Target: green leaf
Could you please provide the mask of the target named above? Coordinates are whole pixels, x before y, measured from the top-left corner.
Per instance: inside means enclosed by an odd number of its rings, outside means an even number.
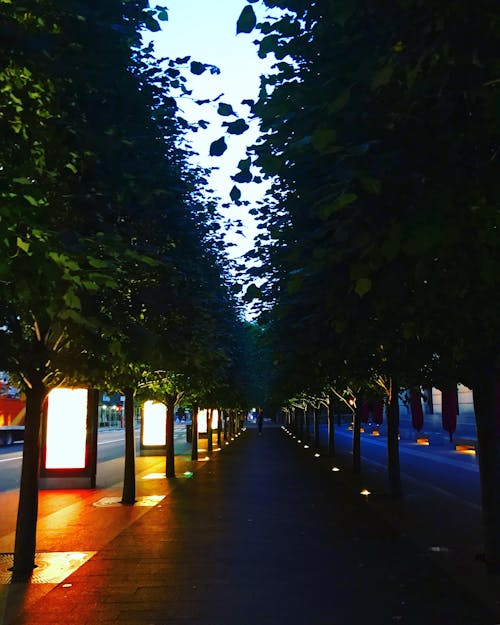
[[[355,292],[361,297],[362,297],[370,291],[372,287],[372,281],[368,278],[361,278],[356,281],[355,290]]]
[[[158,23],[150,14],[144,16],[144,23],[147,29],[152,32],[157,32],[161,30],[161,26]]]
[[[107,262],[97,258],[89,257],[88,260],[90,266],[94,268],[100,269],[104,268],[108,266]]]
[[[248,33],[252,32],[256,25],[257,21],[255,13],[251,5],[246,5],[243,9],[238,19],[237,24],[236,33]]]
[[[17,237],[17,241],[16,243],[18,248],[27,253],[29,252],[29,248],[30,246],[29,242],[26,242],[19,237]]]
[[[312,136],[312,142],[315,149],[320,152],[327,152],[329,147],[331,147],[335,142],[337,135],[336,131],[333,129],[326,128],[322,129],[315,130]]]
[[[37,207],[39,206],[39,201],[37,200],[33,197],[29,195],[23,195],[24,199],[31,205]]]
[[[196,75],[200,75],[204,73],[206,69],[206,67],[204,64],[197,61],[192,61],[190,65],[190,69],[191,73]]]
[[[68,163],[64,166],[68,169],[73,173],[76,174],[78,171],[76,167],[72,163]]]
[[[252,175],[250,171],[248,170],[243,170],[241,171],[240,171],[235,175],[231,177],[235,182],[242,183],[248,183],[252,181]]]
[[[371,87],[373,91],[374,90],[379,88],[388,84],[391,79],[393,72],[393,67],[391,63],[389,63],[379,70],[375,75],[372,81]]]
[[[249,125],[243,119],[239,119],[233,122],[225,122],[224,125],[227,126],[227,129],[230,134],[240,135],[244,133],[249,127]]]
[[[251,159],[249,156],[247,159],[243,159],[239,161],[238,166],[239,169],[243,171],[247,171],[250,169],[251,163]]]
[[[168,21],[168,10],[165,8],[164,8],[158,12],[157,17],[159,20],[164,21]]]
[[[65,303],[69,308],[77,310],[81,310],[81,303],[80,299],[72,289],[70,289],[65,293],[63,298]]]
[[[259,58],[265,58],[266,55],[271,52],[275,52],[277,50],[279,41],[279,36],[275,34],[264,37],[260,42],[259,49]]]
[[[27,178],[22,177],[20,178],[14,178],[13,181],[15,183],[23,185],[27,185],[32,184],[31,180]]]
[[[335,113],[343,109],[345,105],[349,102],[350,98],[351,90],[350,88],[343,91],[328,107],[329,112]]]
[[[223,103],[219,103],[217,113],[222,116],[226,116],[235,115],[234,111],[231,105],[229,104]]]
[[[221,137],[221,138],[211,143],[209,152],[210,156],[220,156],[226,151],[227,147],[224,137]]]
[[[260,289],[254,284],[250,284],[247,288],[243,299],[247,302],[249,302],[253,300],[254,299],[258,299],[262,297],[262,293]]]
[[[358,197],[355,193],[347,193],[343,194],[332,203],[325,204],[319,208],[319,215],[321,219],[325,220],[329,218],[333,213],[338,211],[352,203],[356,201]]]
[[[238,201],[241,197],[241,192],[237,186],[235,185],[234,185],[231,190],[230,193],[230,197],[232,201]]]

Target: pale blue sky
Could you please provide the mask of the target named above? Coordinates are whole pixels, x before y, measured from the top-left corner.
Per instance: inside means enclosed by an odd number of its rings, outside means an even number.
[[[189,75],[189,84],[195,98],[214,98],[221,93],[225,94],[220,101],[230,103],[238,114],[244,116],[248,115],[248,108],[239,104],[243,99],[256,99],[258,91],[260,74],[268,71],[270,60],[261,60],[257,55],[257,49],[253,42],[254,34],[236,34],[236,22],[243,8],[248,3],[244,0],[166,0],[169,16],[168,22],[162,22],[162,32],[154,34],[155,47],[159,56],[178,57],[190,56],[194,60],[219,66],[221,75],[211,75],[207,72],[200,76]],[[209,144],[224,134],[224,129],[219,125],[226,120],[216,114],[217,104],[200,107],[184,98],[179,104],[188,119],[204,119],[212,122],[211,127],[192,136],[193,145],[200,154],[201,165],[219,167],[219,171],[213,173],[211,182],[214,189],[224,202],[229,201],[229,192],[234,183],[229,177],[235,173],[238,161],[245,157],[245,146],[254,141],[257,135],[256,126],[242,136],[230,136],[227,141],[230,149],[221,157],[209,157]],[[226,216],[244,221],[245,238],[234,235],[228,238],[238,246],[233,252],[237,256],[249,248],[256,232],[254,220],[247,212],[252,206],[247,208],[234,206],[228,211],[223,211]],[[244,198],[254,202],[263,196],[263,185],[240,185]]]

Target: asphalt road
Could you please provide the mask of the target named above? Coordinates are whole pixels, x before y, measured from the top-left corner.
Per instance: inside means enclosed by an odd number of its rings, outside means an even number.
[[[459,499],[467,506],[478,509],[480,505],[480,492],[479,469],[477,456],[454,451],[451,445],[433,446],[426,446],[411,442],[400,440],[400,458],[403,487],[406,481],[416,481],[435,491],[439,495],[453,499]],[[367,433],[361,435],[362,466],[385,474],[387,464],[386,460],[387,448],[386,438],[374,437]],[[352,443],[352,432],[345,429],[336,429],[336,443],[337,449],[345,454],[350,454]]]

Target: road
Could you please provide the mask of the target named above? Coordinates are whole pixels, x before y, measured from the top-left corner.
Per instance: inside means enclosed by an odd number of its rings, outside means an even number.
[[[98,485],[104,486],[117,481],[121,478],[123,471],[121,462],[112,462],[122,459],[124,455],[124,430],[113,430],[111,431],[99,431],[98,435],[97,460],[98,464],[97,471],[97,477]],[[21,471],[23,447],[21,442],[8,447],[0,447],[0,492],[19,489]],[[175,431],[175,441],[176,447],[185,440],[185,426],[177,425]],[[135,437],[138,441],[138,432]]]
[[[423,489],[437,498],[458,502],[466,506],[472,511],[480,511],[480,488],[478,459],[476,455],[466,454],[455,451],[453,445],[447,442],[439,445],[424,446],[402,438],[399,445],[400,453],[401,475],[403,490]],[[385,484],[387,477],[387,439],[383,436],[377,437],[368,432],[361,434],[362,475],[370,475],[379,486]],[[345,466],[349,466],[352,460],[352,431],[345,425],[335,428],[335,443],[337,458],[342,460]],[[326,426],[321,425],[319,430],[322,449],[326,447],[327,435]],[[309,440],[310,450],[314,452],[312,444]]]

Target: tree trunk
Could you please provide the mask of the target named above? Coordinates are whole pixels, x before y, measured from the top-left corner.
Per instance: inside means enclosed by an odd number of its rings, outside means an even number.
[[[402,492],[399,453],[399,420],[400,416],[399,407],[399,398],[398,394],[399,388],[396,382],[392,379],[391,388],[391,395],[390,393],[387,409],[387,452],[389,492],[392,497],[402,497]]]
[[[334,416],[334,407],[333,396],[329,394],[327,404],[327,410],[328,432],[328,456],[332,457],[335,456],[335,439]]]
[[[191,459],[194,461],[198,460],[198,411],[199,409],[196,405],[193,409],[192,420],[192,440]]]
[[[28,581],[35,567],[36,535],[38,508],[39,475],[41,438],[42,408],[47,396],[47,389],[40,380],[33,383],[33,388],[26,391],[26,407],[25,426],[22,467],[14,551],[14,561],[12,569],[12,582]]]
[[[319,417],[319,409],[315,408],[314,409],[313,416],[314,422],[313,420],[314,426],[314,446],[316,450],[319,450],[320,446],[320,440]]]
[[[166,478],[175,478],[175,451],[174,444],[175,400],[174,395],[166,395],[166,400],[165,404],[167,409],[166,414]]]
[[[213,443],[212,420],[212,409],[207,409],[207,451],[208,453],[212,453],[213,449]]]
[[[360,444],[361,422],[361,414],[357,405],[353,413],[353,473],[360,473],[361,469],[361,448]]]
[[[480,478],[481,482],[482,509],[484,528],[484,554],[485,562],[490,573],[500,574],[500,426],[500,419],[498,411],[496,386],[497,382],[494,367],[491,362],[486,362],[478,371],[478,378],[473,387],[474,408],[476,417],[478,441]]]
[[[220,449],[222,446],[222,409],[219,408],[218,411],[217,433],[217,447]]]
[[[229,415],[229,411],[225,411],[223,417],[223,437],[224,443],[227,443],[229,435],[228,435]]]
[[[134,389],[128,387],[125,391],[125,405],[124,409],[125,429],[125,448],[124,471],[124,475],[122,497],[121,503],[127,505],[133,505],[136,500],[135,463],[135,454],[136,456],[135,441],[134,412]]]
[[[305,439],[307,443],[309,443],[311,439],[310,424],[310,411],[309,407],[306,406],[304,409],[305,434]]]
[[[305,409],[299,409],[299,435],[301,440],[304,440],[305,423]]]

